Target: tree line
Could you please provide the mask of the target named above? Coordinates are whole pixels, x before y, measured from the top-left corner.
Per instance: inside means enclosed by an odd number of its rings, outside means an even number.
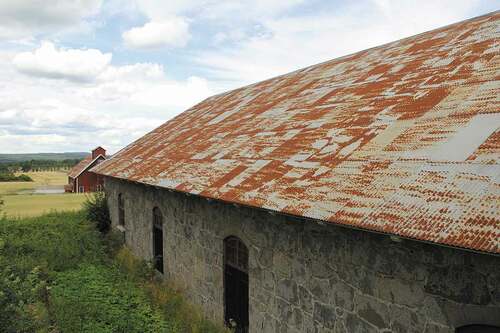
[[[33,159],[28,161],[10,162],[0,163],[0,182],[19,181],[34,181],[28,175],[24,174],[16,175],[16,173],[24,172],[39,171],[49,171],[66,170],[71,168],[81,161],[81,159],[48,160],[37,160]]]
[[[53,160],[49,160],[33,159],[31,160],[15,162],[8,162],[0,164],[0,171],[8,169],[12,172],[19,172],[42,171],[52,171],[64,169],[70,169],[83,159],[75,159]]]

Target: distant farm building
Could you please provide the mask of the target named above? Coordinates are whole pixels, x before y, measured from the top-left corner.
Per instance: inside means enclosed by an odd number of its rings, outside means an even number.
[[[101,191],[103,187],[103,177],[95,173],[89,171],[90,169],[106,159],[106,153],[105,149],[101,147],[97,147],[85,158],[71,169],[68,175],[68,183],[65,187],[65,192],[82,193],[88,192]]]
[[[237,323],[237,332],[348,333],[369,332],[459,333],[500,332],[500,11],[376,47],[210,97],[144,136],[92,170],[104,177],[113,228],[123,233],[126,244],[136,255],[152,261],[159,274],[186,288],[187,296],[215,321]]]

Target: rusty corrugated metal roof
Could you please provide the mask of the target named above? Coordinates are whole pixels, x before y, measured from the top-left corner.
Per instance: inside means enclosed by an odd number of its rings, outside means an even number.
[[[93,159],[91,154],[90,154],[73,167],[69,172],[68,175],[71,178],[75,178],[77,177],[86,170],[91,168],[95,161],[101,158],[106,159],[106,156],[100,154],[95,158]]]
[[[68,174],[69,177],[74,178],[76,177],[87,168],[92,161],[92,155],[88,155],[71,169]]]
[[[99,174],[177,190],[212,198],[355,227],[485,252],[500,253],[500,80],[500,10],[493,13],[313,66],[209,98],[149,133],[94,169]]]

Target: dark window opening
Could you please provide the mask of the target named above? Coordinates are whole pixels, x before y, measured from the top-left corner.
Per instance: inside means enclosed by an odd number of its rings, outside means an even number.
[[[500,327],[485,325],[468,325],[456,329],[456,333],[500,333]]]
[[[248,257],[248,250],[244,243],[237,237],[229,237],[224,240],[224,289],[225,321],[229,327],[235,327],[235,333],[247,333],[249,324],[249,302]]]
[[[124,204],[124,199],[122,194],[119,194],[118,197],[118,219],[119,225],[123,226],[125,225],[125,221]]]
[[[158,271],[163,274],[164,270],[163,257],[163,218],[160,210],[157,206],[153,210],[153,260],[154,268]]]

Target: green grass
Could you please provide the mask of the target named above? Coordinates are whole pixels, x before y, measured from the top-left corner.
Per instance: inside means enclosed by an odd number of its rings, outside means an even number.
[[[4,201],[4,207],[1,209],[10,217],[30,217],[37,216],[54,211],[75,211],[81,209],[82,205],[86,198],[85,194],[26,194],[24,195],[6,195],[1,197]]]
[[[15,219],[0,219],[0,333],[24,332],[51,333],[93,332],[98,333],[130,332],[200,333],[219,333],[225,330],[203,319],[199,311],[184,300],[180,291],[154,281],[150,264],[133,257],[127,249],[118,247],[117,237],[112,233],[105,237],[96,231],[94,224],[86,221],[84,212],[53,213],[33,218]]]
[[[37,216],[54,211],[75,211],[81,209],[82,204],[85,200],[85,194],[18,194],[23,191],[29,191],[42,186],[62,186],[67,183],[67,176],[66,172],[60,171],[44,171],[42,172],[30,172],[26,173],[35,181],[31,182],[0,182],[0,195],[4,203],[3,211],[10,217],[32,217]]]
[[[43,171],[41,172],[29,172],[25,173],[33,179],[33,182],[0,182],[0,195],[14,195],[21,191],[32,190],[38,187],[43,186],[62,186],[68,183],[68,177],[66,172],[62,171]]]

